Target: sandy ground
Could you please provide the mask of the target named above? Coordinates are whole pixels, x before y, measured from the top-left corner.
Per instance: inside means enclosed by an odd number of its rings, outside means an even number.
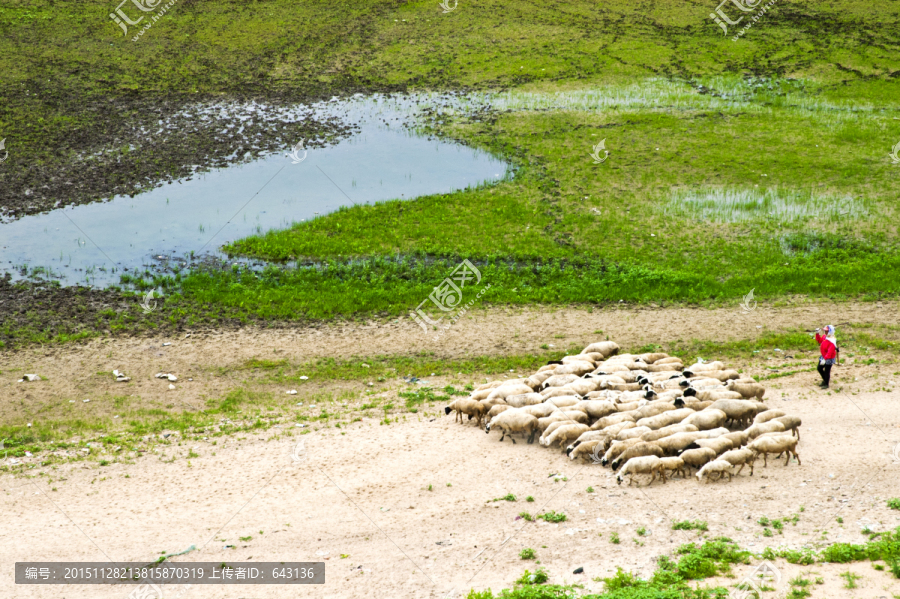
[[[132,464],[80,462],[58,466],[49,485],[46,478],[0,475],[0,597],[127,598],[133,586],[15,586],[11,575],[15,561],[145,561],[195,545],[198,549],[171,561],[326,561],[326,584],[319,586],[174,586],[164,589],[166,599],[296,597],[460,597],[470,588],[505,588],[535,563],[517,557],[522,548],[532,547],[554,583],[577,582],[596,592],[603,588],[593,577],[613,575],[617,566],[645,575],[652,573],[655,558],[699,537],[695,531],[671,531],[671,521],[698,519],[709,521],[709,538],[725,535],[752,550],[781,545],[798,547],[823,540],[863,542],[862,525],[879,531],[900,526],[900,511],[887,509],[885,499],[900,496],[900,416],[896,393],[859,390],[829,395],[809,388],[815,373],[805,373],[771,384],[770,404],[802,417],[801,465],[780,461],[729,482],[700,485],[694,478],[638,488],[617,485],[606,468],[571,462],[556,449],[498,441],[498,436],[440,415],[420,413],[384,427],[371,418],[339,430],[333,428],[287,438],[282,428],[230,438],[161,446],[159,455],[142,457]],[[597,329],[628,346],[668,338],[738,337],[754,335],[757,328],[847,320],[897,322],[897,305],[838,307],[816,304],[741,315],[726,311],[679,310],[559,311],[539,316],[537,311],[486,313],[480,321],[460,323],[431,347],[406,322],[302,331],[256,331],[171,341],[139,339],[105,340],[44,351],[30,350],[1,356],[2,385],[13,392],[15,368],[30,368],[54,376],[23,391],[49,403],[79,385],[90,386],[92,373],[119,367],[140,380],[156,371],[224,366],[279,350],[286,359],[413,352],[429,348],[444,356],[529,351],[563,333],[558,345],[593,341]],[[794,566],[778,561],[780,592],[797,573],[812,571],[825,582],[813,589],[813,597],[887,597],[900,593],[900,582],[869,564]],[[801,519],[771,539],[763,537],[758,517],[779,518],[796,513]],[[560,524],[530,523],[516,517],[522,510],[534,514],[550,510],[566,513],[568,520]],[[858,590],[846,590],[838,574],[849,570],[861,574]],[[740,566],[727,584],[734,584],[752,567]],[[517,502],[488,501],[513,492]],[[621,535],[620,545],[609,542],[613,531]]]
[[[117,368],[134,379],[126,393],[138,395],[149,404],[174,404],[192,408],[202,405],[205,397],[216,396],[235,385],[243,375],[226,371],[254,357],[298,363],[321,357],[349,358],[354,356],[407,355],[428,352],[439,358],[461,358],[466,356],[541,353],[541,344],[551,344],[557,348],[580,347],[607,337],[630,349],[662,340],[751,339],[766,332],[844,322],[894,325],[900,321],[900,302],[836,303],[799,299],[778,307],[760,305],[748,313],[741,309],[661,308],[550,309],[538,308],[496,309],[468,315],[438,338],[434,331],[426,334],[409,318],[380,322],[350,323],[284,330],[251,328],[219,333],[199,333],[159,338],[103,338],[80,344],[0,352],[0,392],[15,401],[0,403],[0,419],[21,425],[28,413],[51,407],[54,402],[119,395],[126,392],[106,374]],[[152,377],[159,372],[175,372],[179,377],[177,393],[169,392],[168,385]],[[37,385],[17,384],[24,373],[35,373],[48,378]],[[809,359],[813,365],[816,346],[811,340]],[[803,380],[813,382],[817,376],[814,371]],[[16,412],[25,402],[34,408]],[[840,381],[841,370],[834,371]]]

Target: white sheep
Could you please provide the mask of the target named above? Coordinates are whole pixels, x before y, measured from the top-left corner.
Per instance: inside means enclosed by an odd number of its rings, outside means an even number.
[[[613,470],[617,470],[620,465],[635,457],[639,457],[652,455],[661,458],[665,455],[661,447],[654,442],[639,442],[626,449],[622,454],[610,462],[610,465]]]
[[[593,353],[600,353],[604,358],[608,358],[619,351],[619,347],[616,343],[609,341],[605,341],[601,342],[591,343],[580,352],[584,354]]]
[[[685,467],[690,472],[691,468],[699,469],[700,468],[707,463],[715,459],[716,457],[715,451],[709,448],[700,448],[698,449],[693,449],[682,452],[679,457],[681,458]]]
[[[567,448],[566,452],[571,461],[577,458],[582,458],[590,461],[594,451],[598,445],[602,446],[603,440],[601,439],[594,439],[580,443],[576,446],[571,445]]]
[[[733,449],[722,454],[718,459],[726,461],[735,466],[741,466],[734,474],[736,476],[740,474],[744,466],[749,465],[750,469],[750,475],[753,476],[754,463],[758,456],[754,451],[747,448],[741,449]]]
[[[786,413],[780,410],[774,409],[770,409],[759,413],[755,416],[752,424],[762,424],[769,421],[786,415]]]
[[[733,444],[731,440],[724,437],[719,437],[711,439],[699,439],[693,444],[700,448],[709,448],[713,450],[717,456],[733,448]]]
[[[664,484],[666,481],[666,472],[671,472],[671,478],[677,473],[680,473],[682,478],[686,478],[685,467],[684,460],[680,457],[664,457],[660,459],[660,470]]]
[[[632,446],[643,442],[638,438],[634,439],[630,439],[625,441],[614,441],[609,447],[601,460],[601,464],[605,466],[609,463],[617,458]]]
[[[645,441],[655,441],[672,435],[677,433],[686,432],[697,432],[699,429],[695,426],[687,424],[680,424],[670,425],[650,432],[644,433],[641,438]]]
[[[501,443],[507,434],[518,433],[528,434],[527,441],[529,444],[533,443],[534,436],[537,429],[538,419],[531,415],[522,412],[518,410],[508,410],[493,418],[485,427],[485,432],[489,434],[492,427],[498,428],[503,432],[500,439]],[[515,445],[515,440],[511,435],[511,439]]]
[[[645,426],[653,430],[656,430],[676,424],[683,423],[690,424],[684,421],[695,414],[694,410],[687,408],[682,408],[661,413],[655,416],[640,419],[636,421],[637,426]]]
[[[542,445],[549,447],[558,442],[561,447],[565,447],[569,443],[577,439],[580,435],[588,430],[587,426],[583,424],[573,423],[574,424],[560,426],[542,441]]]
[[[616,440],[625,440],[638,437],[642,437],[643,434],[653,431],[647,427],[640,427],[637,426],[621,430],[615,437]]]
[[[504,400],[507,404],[517,408],[519,408],[530,405],[534,405],[542,403],[544,399],[540,394],[532,392],[530,393],[519,394],[507,396]],[[488,402],[493,400],[484,400]],[[500,399],[498,397],[495,401]]]
[[[743,398],[749,399],[754,397],[760,400],[765,396],[765,387],[754,381],[753,383],[746,383],[730,380],[726,384],[727,389],[741,394]]]
[[[778,422],[782,424],[786,431],[790,431],[797,436],[798,440],[800,436],[799,428],[802,423],[800,417],[793,415],[785,415],[772,420],[772,422]]]
[[[747,428],[745,432],[747,433],[749,439],[753,440],[754,439],[765,433],[776,432],[783,432],[785,429],[784,425],[776,419],[762,424],[755,424]]]
[[[659,476],[665,476],[660,472],[661,467],[660,458],[655,456],[644,456],[633,458],[626,462],[618,472],[616,476],[617,484],[621,484],[625,476],[629,476],[629,487],[632,484],[634,475],[641,474],[650,474],[651,478],[647,484],[651,484]]]
[[[724,411],[710,407],[685,418],[681,423],[697,426],[700,431],[709,430],[720,427],[726,422],[727,417]]]
[[[720,480],[726,473],[728,476],[730,481],[733,475],[733,465],[727,461],[718,459],[705,464],[699,471],[696,476],[701,483],[704,479],[709,482],[714,474],[718,475],[714,480]]]
[[[534,390],[528,385],[522,382],[518,382],[513,384],[504,384],[494,389],[487,397],[488,400],[495,398],[507,399],[508,396],[532,393]]]
[[[758,454],[762,454],[764,458],[764,467],[767,467],[767,458],[768,454],[778,454],[787,453],[786,457],[785,466],[789,464],[790,459],[792,455],[797,459],[799,465],[802,465],[798,454],[796,448],[799,439],[794,437],[786,436],[780,436],[778,437],[763,437],[756,439],[749,444],[747,448]]]

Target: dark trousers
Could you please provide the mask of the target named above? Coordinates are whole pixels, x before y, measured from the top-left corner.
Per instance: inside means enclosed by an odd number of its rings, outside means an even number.
[[[832,364],[818,364],[817,369],[823,380],[825,386],[828,386],[830,382],[830,377],[832,366]]]

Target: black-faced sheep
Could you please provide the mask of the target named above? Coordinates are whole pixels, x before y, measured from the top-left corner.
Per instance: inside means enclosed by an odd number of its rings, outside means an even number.
[[[455,422],[463,422],[462,415],[465,414],[476,419],[476,424],[480,427],[484,416],[488,410],[485,405],[480,402],[465,398],[458,398],[445,407],[445,414],[449,415],[451,411],[456,411]]]
[[[704,479],[708,482],[712,480],[720,480],[726,473],[728,476],[730,481],[733,475],[733,468],[732,464],[724,460],[713,460],[702,467],[697,475],[698,480],[702,482]],[[717,475],[715,479],[712,479],[713,475]]]
[[[528,444],[533,443],[534,436],[537,429],[538,419],[530,415],[517,410],[507,410],[492,419],[485,427],[485,432],[489,433],[492,428],[499,428],[502,432],[500,440],[502,442],[507,434],[518,433],[527,434]],[[515,445],[515,440],[511,435],[511,439]]]
[[[665,452],[656,443],[648,442],[640,442],[628,448],[619,456],[610,462],[611,468],[616,471],[620,465],[635,457],[647,456],[652,455],[658,457],[663,457]]]
[[[632,484],[634,476],[638,474],[650,474],[652,475],[648,483],[649,486],[658,476],[662,476],[661,469],[660,458],[653,456],[642,456],[633,458],[624,464],[617,474],[616,479],[618,484],[622,483],[625,476],[629,476],[629,486]]]
[[[758,456],[754,451],[747,448],[741,449],[734,449],[726,452],[717,458],[731,463],[734,467],[741,466],[734,474],[736,476],[740,474],[744,466],[749,465],[750,469],[750,475],[753,476],[754,463]]]
[[[791,456],[795,457],[800,465],[802,464],[796,450],[799,439],[794,437],[786,436],[780,436],[778,437],[764,437],[756,439],[749,444],[747,448],[758,454],[762,454],[764,458],[764,467],[767,467],[767,454],[774,454],[778,455],[787,452],[785,466],[789,464]]]

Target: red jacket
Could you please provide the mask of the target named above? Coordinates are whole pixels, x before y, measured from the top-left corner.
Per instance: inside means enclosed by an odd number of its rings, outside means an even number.
[[[816,342],[820,345],[820,349],[822,357],[827,360],[836,358],[837,351],[835,345],[824,336],[817,333],[815,337]]]

